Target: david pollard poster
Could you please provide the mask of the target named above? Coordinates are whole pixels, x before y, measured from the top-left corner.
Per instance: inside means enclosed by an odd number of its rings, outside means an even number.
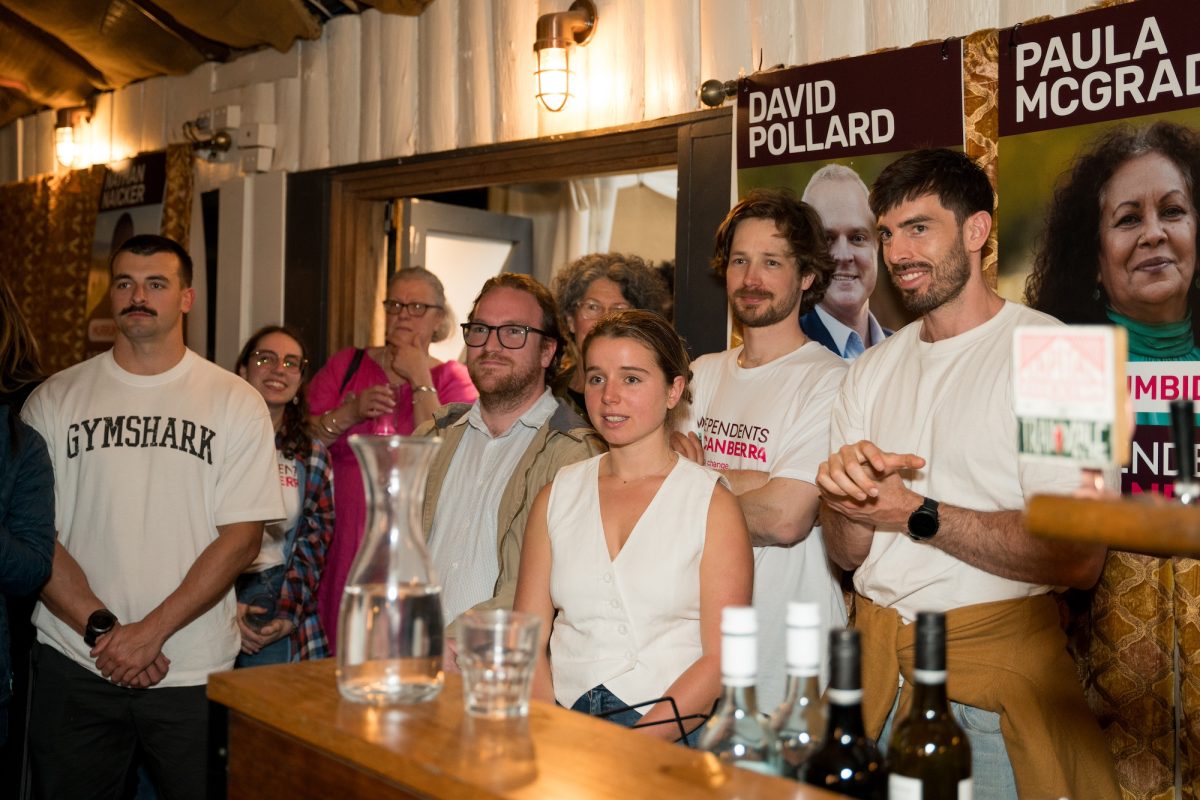
[[[876,222],[866,201],[870,185],[886,165],[907,152],[926,147],[964,148],[962,40],[952,40],[805,66],[756,73],[739,81],[735,122],[737,185],[739,198],[758,187],[786,187],[814,207],[823,221],[837,269],[823,301],[805,317],[806,332],[836,352],[838,324],[859,329],[867,323],[866,347],[911,319],[880,263]]]

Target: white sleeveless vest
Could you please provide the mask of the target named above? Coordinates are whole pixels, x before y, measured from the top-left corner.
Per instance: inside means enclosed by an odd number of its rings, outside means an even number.
[[[602,455],[562,468],[555,477],[548,505],[548,529],[552,555],[550,589],[556,615],[550,640],[550,660],[556,700],[568,708],[585,692],[602,684],[628,704],[660,697],[681,673],[701,656],[700,613],[700,562],[705,539],[709,505],[719,473],[680,457],[634,528],[615,560],[609,558],[601,521],[598,490],[598,468]]]

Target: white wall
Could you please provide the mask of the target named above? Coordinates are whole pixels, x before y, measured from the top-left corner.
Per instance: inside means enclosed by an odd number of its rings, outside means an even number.
[[[221,201],[216,362],[231,365],[242,341],[259,325],[282,318],[286,172],[367,162],[639,122],[696,110],[698,85],[708,78],[731,79],[762,66],[805,64],[1013,24],[1041,15],[1064,15],[1090,4],[1082,0],[596,0],[600,19],[592,43],[571,53],[583,91],[559,114],[541,109],[534,96],[534,36],[538,15],[567,9],[569,0],[436,0],[418,19],[374,12],[337,17],[324,27],[320,40],[297,42],[286,54],[267,49],[226,64],[205,64],[186,76],[152,78],[100,96],[92,120],[77,136],[88,164],[102,163],[184,141],[183,123],[219,106],[239,105],[243,126],[258,123],[276,126],[269,175],[241,177],[238,151],[196,167],[196,193],[219,188]],[[64,169],[53,157],[54,111],[42,111],[0,128],[0,184]],[[197,201],[192,246],[202,250]],[[199,325],[192,346],[204,346]]]
[[[101,96],[93,120],[81,134],[88,163],[99,163],[183,140],[182,123],[213,107],[240,104],[243,122],[275,124],[277,136],[270,169],[290,171],[315,169],[637,122],[696,110],[698,85],[707,78],[732,79],[761,65],[809,63],[1007,25],[1042,15],[1062,15],[1089,5],[1085,0],[639,0],[597,0],[599,20],[593,43],[572,53],[586,92],[557,115],[538,108],[533,88],[535,22],[538,14],[565,10],[569,0],[437,0],[418,18],[384,15],[372,10],[331,20],[319,40],[297,42],[288,53],[265,50],[226,64],[206,64],[187,76],[153,78]],[[45,110],[0,128],[0,184],[63,168],[53,160],[53,112]],[[198,191],[215,188],[239,173],[235,159],[199,170]]]

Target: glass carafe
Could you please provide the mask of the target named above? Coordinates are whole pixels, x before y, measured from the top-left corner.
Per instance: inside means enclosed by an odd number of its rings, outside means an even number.
[[[367,503],[367,512],[363,541],[350,570],[341,603],[339,621],[337,678],[340,694],[348,700],[380,706],[429,700],[437,695],[443,684],[443,623],[439,584],[433,572],[421,532],[421,513],[428,470],[440,440],[397,436],[354,435],[348,441],[360,464]]]

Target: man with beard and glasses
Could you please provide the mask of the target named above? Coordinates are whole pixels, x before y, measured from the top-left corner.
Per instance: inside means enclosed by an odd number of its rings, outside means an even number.
[[[800,325],[806,335],[847,360],[853,360],[867,348],[884,340],[892,331],[882,327],[869,309],[869,302],[877,281],[877,257],[878,245],[874,217],[868,204],[869,191],[855,170],[840,164],[829,164],[814,172],[801,198],[816,210],[824,226],[830,254],[836,266],[829,285],[821,302],[800,317]]]
[[[759,613],[758,695],[761,709],[771,711],[783,698],[785,680],[785,614],[788,601],[818,602],[824,627],[844,625],[846,617],[842,593],[827,560],[819,528],[814,528],[819,501],[815,480],[817,467],[828,451],[829,411],[846,369],[845,362],[803,333],[795,320],[821,300],[834,270],[821,220],[813,209],[784,190],[754,190],[731,210],[718,229],[713,269],[725,282],[731,313],[742,329],[743,345],[693,362],[693,402],[686,430],[673,435],[674,446],[682,455],[723,472],[740,503],[755,549],[754,605]]]
[[[141,235],[127,239],[112,257],[110,299],[117,332],[113,348],[49,378],[28,399],[22,417],[46,439],[54,469],[57,536],[51,574],[32,619],[38,631],[29,730],[35,795],[43,798],[124,796],[139,760],[165,798],[206,798],[208,707],[205,688],[209,673],[231,669],[240,647],[233,582],[258,554],[264,523],[284,518],[270,414],[260,394],[239,377],[186,349],[183,318],[193,305],[192,260],[182,246],[161,236]],[[213,770],[214,786],[224,782],[222,771]]]
[[[445,405],[416,434],[441,436],[442,443],[430,469],[423,513],[423,526],[435,570],[441,580],[443,612],[447,627],[446,667],[454,670],[456,620],[469,609],[512,608],[526,520],[534,498],[561,467],[601,453],[603,442],[569,404],[554,397],[548,385],[556,373],[563,343],[557,305],[548,289],[529,276],[503,272],[485,282],[463,327],[468,372],[480,395],[474,404],[458,403]]]
[[[1106,552],[1104,546],[1046,541],[1028,534],[1020,520],[1029,493],[1070,493],[1082,483],[1078,468],[1020,462],[1011,373],[1014,330],[1021,325],[1057,324],[1053,318],[1000,298],[984,279],[981,256],[992,227],[993,193],[986,174],[962,152],[923,149],[900,158],[881,173],[870,193],[885,262],[907,308],[922,316],[853,363],[833,409],[832,452],[820,468],[818,483],[825,506],[822,521],[830,556],[842,568],[855,571],[856,626],[863,630],[864,708],[868,731],[886,745],[892,721],[910,702],[915,619],[919,611],[945,612],[951,709],[970,739],[975,798],[1120,797],[1111,757],[1085,702],[1051,594],[1058,587],[1090,588],[1099,576]]]

